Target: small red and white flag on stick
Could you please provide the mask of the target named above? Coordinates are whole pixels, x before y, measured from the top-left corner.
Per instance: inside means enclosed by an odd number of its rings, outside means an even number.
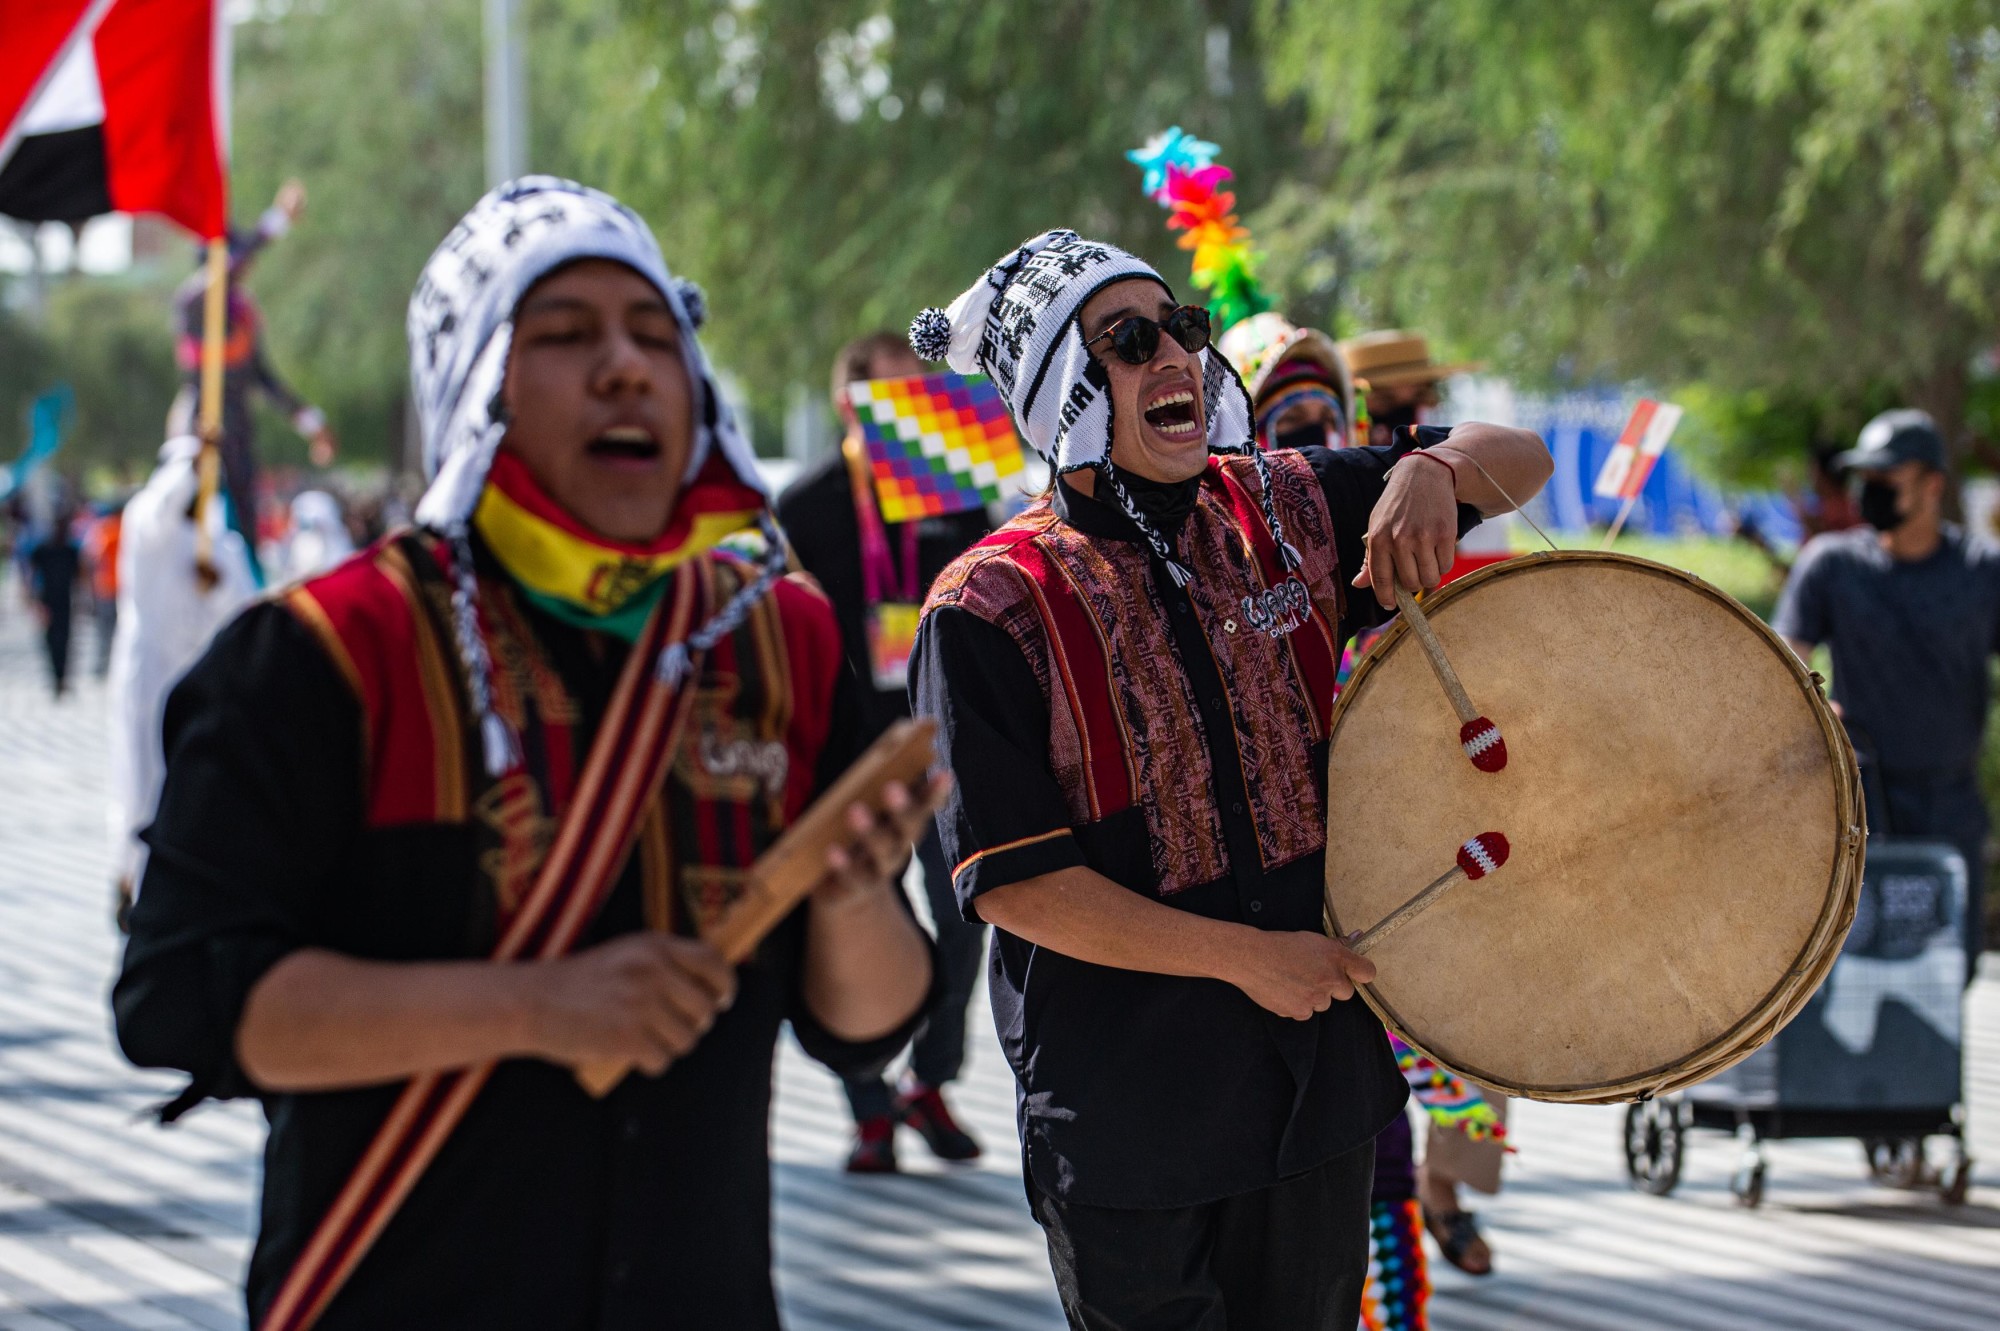
[[[1624,501],[1605,539],[1604,548],[1609,547],[1627,520],[1656,463],[1664,451],[1684,412],[1678,406],[1641,398],[1595,480],[1594,495]]]

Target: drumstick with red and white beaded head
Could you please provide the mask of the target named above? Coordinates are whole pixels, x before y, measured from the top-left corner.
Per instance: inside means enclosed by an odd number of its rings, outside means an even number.
[[[1399,611],[1410,625],[1461,722],[1459,741],[1472,764],[1482,772],[1496,772],[1507,766],[1506,748],[1498,727],[1474,707],[1424,613],[1410,593],[1398,586],[1395,593]]]
[[[1368,930],[1348,942],[1347,946],[1356,954],[1364,954],[1411,920],[1429,908],[1460,882],[1482,879],[1495,872],[1507,862],[1511,849],[1506,837],[1498,832],[1485,832],[1466,841],[1458,850],[1454,866]]]

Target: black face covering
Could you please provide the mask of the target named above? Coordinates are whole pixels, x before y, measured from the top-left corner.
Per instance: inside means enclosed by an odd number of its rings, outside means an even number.
[[[1879,531],[1888,532],[1902,525],[1907,515],[1898,512],[1898,489],[1891,483],[1872,479],[1864,482],[1859,497],[1859,511],[1863,520]]]
[[[1179,482],[1164,482],[1148,478],[1114,464],[1113,468],[1119,480],[1132,497],[1134,504],[1150,523],[1171,541],[1178,533],[1185,520],[1195,507],[1202,478],[1200,474]]]
[[[1330,427],[1320,422],[1296,427],[1276,433],[1273,439],[1273,448],[1279,450],[1294,450],[1310,446],[1327,445],[1333,443],[1329,437]]]
[[[1398,431],[1407,426],[1413,426],[1419,423],[1419,408],[1415,403],[1389,409],[1382,413],[1371,415],[1369,429],[1369,440],[1373,446],[1386,446],[1392,444]]]

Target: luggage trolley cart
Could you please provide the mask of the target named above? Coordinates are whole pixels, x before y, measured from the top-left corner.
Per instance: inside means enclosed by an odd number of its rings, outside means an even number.
[[[1760,1205],[1767,1169],[1763,1142],[1774,1139],[1854,1137],[1861,1143],[1871,1178],[1893,1186],[1934,1188],[1948,1206],[1963,1203],[1972,1170],[1963,1140],[1962,1071],[1966,869],[1959,851],[1945,843],[1871,838],[1854,925],[1825,982],[1789,1026],[1745,1061],[1676,1095],[1627,1107],[1624,1146],[1629,1179],[1635,1189],[1664,1197],[1678,1185],[1691,1128],[1734,1133],[1744,1150],[1731,1190],[1744,1206]],[[1926,1145],[1934,1137],[1948,1140],[1951,1157],[1939,1167],[1931,1165]]]

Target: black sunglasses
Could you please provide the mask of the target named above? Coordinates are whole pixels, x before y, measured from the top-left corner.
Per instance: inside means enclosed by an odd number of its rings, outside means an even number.
[[[1113,350],[1122,361],[1137,366],[1148,364],[1158,352],[1163,329],[1188,353],[1204,350],[1210,343],[1210,314],[1205,307],[1182,305],[1175,309],[1162,322],[1143,316],[1130,316],[1120,320],[1086,342],[1086,348],[1109,338]]]

